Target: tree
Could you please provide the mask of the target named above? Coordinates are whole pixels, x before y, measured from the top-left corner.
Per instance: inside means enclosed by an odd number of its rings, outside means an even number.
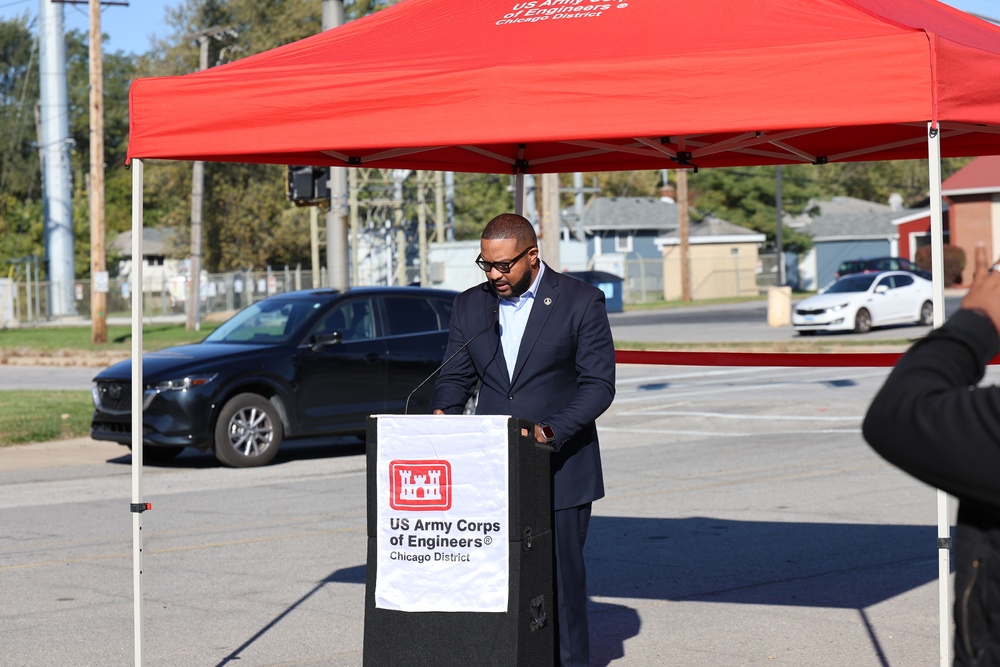
[[[285,170],[284,166],[210,163],[206,167],[203,221],[205,240],[203,248],[203,267],[211,272],[277,264],[310,264],[308,212],[291,208],[285,197]],[[144,75],[177,75],[198,70],[198,45],[189,36],[215,26],[231,28],[231,32],[209,42],[209,64],[214,65],[245,57],[311,36],[321,31],[321,3],[296,0],[189,0],[167,11],[166,21],[174,33],[158,44],[157,51],[146,56],[141,63]],[[147,192],[153,182],[157,191],[147,199],[149,224],[166,224],[179,230],[177,256],[186,257],[189,252],[184,241],[190,238],[190,219],[191,165],[186,162],[152,161],[147,168]],[[350,19],[394,3],[369,0],[346,3],[345,12]]]
[[[737,169],[723,168],[701,170],[689,177],[693,218],[697,220],[710,215],[766,234],[768,244],[774,245],[777,220],[774,167],[750,167]],[[810,201],[820,195],[821,191],[810,171],[815,167],[802,165],[783,166],[783,195],[782,209],[787,214],[796,215],[806,212]],[[783,227],[783,246],[785,250],[800,253],[812,248],[812,241],[808,236]]]
[[[508,175],[486,174],[470,174],[456,173],[455,178],[455,199],[454,204],[455,216],[455,239],[460,240],[479,239],[483,229],[490,219],[501,213],[513,211],[512,178]]]
[[[135,75],[136,62],[133,56],[120,51],[112,53],[102,53],[104,81],[105,193],[105,232],[108,240],[131,228],[131,175],[125,168],[128,131],[128,85]],[[90,221],[89,198],[90,143],[89,90],[89,35],[80,31],[70,31],[66,36],[67,74],[70,132],[74,147],[71,153],[74,217],[74,253],[75,275],[86,278],[90,276]],[[115,261],[108,262],[109,269],[115,269]]]
[[[36,142],[34,107],[39,95],[37,42],[32,34],[33,24],[25,16],[9,21],[0,21],[0,105],[0,127],[5,128],[0,138],[0,191],[5,197],[0,200],[0,219],[3,214],[10,197],[31,199],[40,196],[39,169],[39,157]]]
[[[928,196],[928,160],[907,160],[905,161],[849,162],[824,165],[815,169],[815,179],[826,197],[845,195],[869,201],[888,203],[890,196],[895,193],[901,194],[905,208],[922,204]],[[946,179],[973,158],[947,158],[942,160],[942,179]]]
[[[585,182],[592,181],[600,190],[600,197],[653,197],[658,196],[662,185],[662,176],[660,170],[645,170],[643,171],[595,172],[585,175]],[[571,175],[563,175],[562,188],[572,187]],[[569,200],[565,200],[563,204],[568,204]]]

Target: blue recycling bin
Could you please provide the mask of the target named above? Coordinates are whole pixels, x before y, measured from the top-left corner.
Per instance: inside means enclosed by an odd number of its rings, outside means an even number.
[[[623,312],[623,278],[605,271],[589,270],[591,271],[566,272],[567,275],[585,282],[599,288],[604,292],[606,299],[605,303],[607,312],[612,313]]]

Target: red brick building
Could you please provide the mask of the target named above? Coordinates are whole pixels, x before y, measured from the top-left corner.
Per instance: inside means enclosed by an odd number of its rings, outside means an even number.
[[[1000,253],[1000,156],[983,156],[975,159],[942,183],[942,193],[950,210],[950,238],[945,237],[949,243],[962,248],[966,256],[966,264],[962,277],[962,284],[967,285],[971,282],[974,266],[973,258],[977,243],[982,242],[986,244],[989,257],[996,258]]]

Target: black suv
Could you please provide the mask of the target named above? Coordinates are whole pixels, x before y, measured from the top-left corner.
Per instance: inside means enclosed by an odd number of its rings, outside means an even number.
[[[329,440],[330,435],[363,434],[367,415],[404,412],[411,392],[436,369],[443,359],[455,291],[402,287],[398,288],[355,288],[343,293],[332,290],[310,290],[271,296],[240,311],[200,342],[143,354],[143,452],[150,462],[170,460],[187,447],[213,452],[221,463],[235,467],[264,466],[274,458],[283,440],[300,439]],[[123,361],[102,371],[94,378],[92,437],[131,446],[131,361]],[[428,412],[433,382],[426,383],[409,401],[409,412]]]
[[[844,261],[839,265],[835,277],[839,278],[844,275],[859,273],[874,273],[891,270],[906,271],[920,276],[931,281],[931,273],[919,267],[907,259],[896,257],[878,257],[874,258]]]

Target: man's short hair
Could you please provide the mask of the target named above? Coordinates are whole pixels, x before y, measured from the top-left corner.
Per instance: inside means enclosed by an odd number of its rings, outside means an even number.
[[[485,240],[516,239],[521,247],[528,247],[537,245],[537,236],[530,222],[523,216],[511,213],[504,213],[493,218],[485,227],[480,238]]]

